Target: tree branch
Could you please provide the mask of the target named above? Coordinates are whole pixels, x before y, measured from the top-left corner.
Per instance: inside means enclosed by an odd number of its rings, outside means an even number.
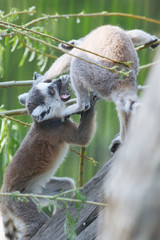
[[[11,110],[0,112],[1,115],[6,116],[14,116],[23,115],[27,115],[28,114],[26,109],[25,108],[21,109]]]
[[[75,14],[68,14],[58,15],[60,14],[46,16],[32,20],[23,26],[28,27],[32,25],[41,21],[52,19],[64,18],[68,19],[72,17],[80,18],[87,17],[91,17],[108,16],[119,16],[132,18],[145,21],[151,22],[156,24],[160,24],[160,22],[159,20],[151,19],[153,18],[148,18],[144,16],[135,15],[126,13],[116,12],[112,12],[102,11],[104,12],[96,13],[90,13],[86,14],[82,12],[83,13]]]
[[[113,62],[122,64],[128,67],[132,66],[131,65],[131,62],[124,62],[112,59],[98,54],[93,52],[79,47],[64,41],[57,38],[49,35],[47,34],[41,33],[34,30],[23,27],[15,24],[2,21],[0,21],[0,24],[6,25],[10,27],[18,28],[24,31],[25,31],[35,34],[54,40],[72,47],[91,54],[99,57],[102,58],[109,60]],[[69,53],[65,51],[60,48],[57,48],[57,50],[59,50],[65,53]],[[14,31],[14,30],[15,29],[11,30]]]
[[[20,40],[20,41],[23,45],[24,47],[28,48],[30,52],[34,52],[41,55],[45,56],[49,58],[56,59],[57,57],[58,56],[51,55],[40,51],[27,45],[24,41]]]
[[[7,196],[19,198],[26,198],[24,199],[28,198],[41,199],[54,200],[65,201],[79,203],[84,203],[93,205],[102,206],[104,207],[108,205],[109,204],[104,203],[89,201],[83,201],[79,199],[74,199],[62,197],[59,197],[59,195],[53,195],[55,196],[47,195],[30,194],[22,194],[18,192],[15,192],[11,193],[0,193],[0,197]],[[75,190],[70,190],[66,192],[61,193],[60,195],[63,195],[69,192],[74,191],[76,190],[74,189]]]
[[[27,14],[33,14],[37,12],[34,10],[28,11],[30,10],[23,10],[25,11],[12,12],[1,17],[4,19],[9,17],[13,15]]]
[[[0,113],[0,118],[5,118],[15,122],[24,126],[30,127],[32,125],[27,123],[26,123],[19,120],[13,118]]]
[[[17,81],[13,80],[13,81],[4,82],[0,82],[0,88],[7,88],[11,87],[24,86],[31,86],[34,81],[35,80],[29,80],[21,81]]]
[[[85,152],[86,148],[85,147],[81,147],[80,157],[79,170],[79,171],[78,186],[81,187],[83,186],[83,182],[84,168],[84,160]]]
[[[99,164],[97,161],[92,158],[85,155],[84,154],[84,158],[92,162],[95,167],[97,164]],[[80,153],[74,149],[72,148],[70,148],[70,150],[80,156]]]
[[[6,116],[14,116],[23,115],[27,115],[28,113],[26,109],[27,108],[22,108],[24,109],[19,109],[4,111],[0,112],[1,115]],[[76,102],[76,99],[72,99],[70,100],[65,104],[70,105]]]

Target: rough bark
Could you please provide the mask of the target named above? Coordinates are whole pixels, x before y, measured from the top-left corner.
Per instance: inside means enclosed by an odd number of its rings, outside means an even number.
[[[97,219],[99,215],[99,212],[103,211],[97,206],[95,206],[97,205],[84,204],[84,208],[80,211],[80,215],[79,220],[76,227],[77,236],[76,240],[92,240],[96,238],[97,228]],[[64,230],[65,214],[65,209],[61,209],[43,226],[32,240],[64,240],[65,238]],[[106,163],[102,168],[89,182],[85,184],[83,189],[84,189],[83,193],[87,198],[87,200],[98,202],[104,201],[103,200],[103,182],[106,175],[110,168],[112,160],[114,159],[112,159]],[[69,211],[74,218],[76,218],[77,212],[77,211],[74,206],[73,202],[70,207]]]

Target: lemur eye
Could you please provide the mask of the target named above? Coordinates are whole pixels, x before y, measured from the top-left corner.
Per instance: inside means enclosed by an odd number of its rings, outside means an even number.
[[[46,83],[51,83],[53,81],[49,79],[44,81]]]
[[[49,94],[53,96],[55,93],[54,88],[51,86],[48,87],[49,91]]]

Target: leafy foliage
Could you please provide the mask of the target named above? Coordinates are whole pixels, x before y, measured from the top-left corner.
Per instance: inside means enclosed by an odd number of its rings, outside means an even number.
[[[26,10],[22,11],[19,11],[21,10],[15,8],[11,9],[10,13],[4,15],[4,12],[0,11],[0,19],[1,23],[0,27],[0,38],[1,42],[0,47],[0,77],[4,76],[3,75],[3,53],[5,49],[5,48],[9,43],[11,46],[11,52],[14,52],[15,50],[23,48],[24,50],[22,57],[19,64],[19,67],[23,66],[24,63],[27,58],[29,62],[31,62],[35,59],[37,63],[37,67],[41,73],[45,68],[47,64],[48,60],[48,58],[53,58],[55,59],[54,53],[55,51],[44,44],[43,43],[44,37],[39,35],[38,37],[39,41],[37,41],[33,40],[36,35],[31,32],[27,32],[22,30],[23,29],[19,30],[16,27],[20,25],[16,25],[19,20],[22,21],[23,15],[26,14],[31,17],[35,12],[35,8],[34,6]],[[48,32],[45,27],[36,27],[34,26],[29,28],[32,32],[32,30],[36,32],[50,35],[52,34]],[[52,45],[55,41],[47,38],[47,43]],[[32,39],[29,37],[32,36]],[[1,40],[5,39],[5,41]],[[21,26],[22,27],[26,25]],[[46,53],[48,52],[49,54]]]
[[[18,124],[16,124],[9,120],[5,118],[4,118],[0,120],[0,187],[1,187],[3,179],[3,175],[7,165],[8,165],[17,149],[19,147],[20,141],[20,135],[18,129]]]

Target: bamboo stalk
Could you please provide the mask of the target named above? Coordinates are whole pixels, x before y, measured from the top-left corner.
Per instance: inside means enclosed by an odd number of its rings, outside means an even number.
[[[83,182],[84,170],[84,160],[85,152],[86,148],[85,147],[81,147],[80,157],[79,172],[78,186],[81,187],[83,186]]]

